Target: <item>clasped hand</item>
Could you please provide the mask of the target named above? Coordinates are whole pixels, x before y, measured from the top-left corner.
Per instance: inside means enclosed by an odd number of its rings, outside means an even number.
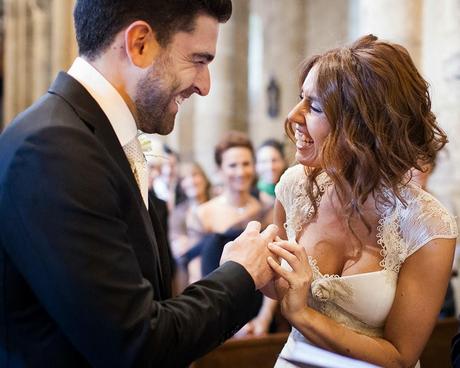
[[[268,257],[268,262],[278,277],[275,279],[275,289],[281,304],[281,311],[286,318],[291,321],[301,314],[307,305],[307,300],[312,280],[312,271],[304,247],[294,242],[285,241],[279,238],[274,242],[269,244],[268,247],[273,254],[279,259],[285,260],[290,267],[280,263],[273,257]]]
[[[261,224],[256,221],[250,221],[241,235],[234,240],[226,244],[223,251],[220,263],[222,264],[227,261],[233,261],[241,264],[246,269],[253,279],[257,290],[260,289],[273,279],[275,275],[268,263],[267,258],[272,255],[268,248],[268,244],[274,240],[279,228],[275,225],[269,225],[266,229],[261,232]]]

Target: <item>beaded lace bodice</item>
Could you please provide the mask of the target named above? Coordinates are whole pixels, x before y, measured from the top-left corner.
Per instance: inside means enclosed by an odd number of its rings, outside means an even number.
[[[401,194],[407,205],[397,201],[396,206],[387,206],[382,212],[377,231],[377,242],[381,247],[381,271],[345,276],[322,274],[313,258],[308,258],[313,271],[313,278],[308,304],[313,308],[341,323],[355,330],[370,336],[381,336],[386,319],[394,300],[399,270],[405,259],[430,241],[436,238],[456,238],[458,233],[456,223],[446,209],[431,195],[415,185],[408,184],[401,189]],[[295,241],[297,236],[312,217],[313,207],[306,193],[306,182],[307,178],[302,165],[296,165],[285,172],[276,188],[276,196],[283,206],[286,214],[285,230],[289,240]],[[320,192],[324,192],[332,183],[326,174],[322,172],[317,179]],[[303,338],[297,331],[293,330],[293,337],[297,339]]]

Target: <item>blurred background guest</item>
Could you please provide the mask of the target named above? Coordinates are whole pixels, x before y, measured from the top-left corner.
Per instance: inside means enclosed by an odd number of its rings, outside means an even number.
[[[223,182],[222,193],[197,208],[194,226],[195,230],[202,233],[202,241],[204,245],[202,251],[202,272],[203,276],[211,272],[218,266],[223,244],[239,235],[248,222],[254,220],[261,220],[263,216],[263,207],[260,201],[251,194],[251,189],[255,179],[254,148],[246,134],[236,131],[231,131],[224,135],[215,148],[215,161]]]
[[[172,209],[169,220],[169,237],[174,257],[179,260],[201,237],[201,232],[194,231],[190,224],[192,214],[196,207],[210,199],[210,191],[211,185],[202,167],[196,162],[184,163],[180,170],[181,173],[180,186],[186,197],[186,199]],[[184,264],[179,272],[177,280],[177,287],[179,291],[189,284],[198,280],[201,278],[201,257],[195,257]]]
[[[283,144],[279,141],[275,139],[267,139],[259,146],[256,152],[256,170],[258,179],[257,182],[257,196],[264,206],[273,208],[275,201],[275,187],[287,166],[285,157]]]
[[[256,220],[262,222],[262,226],[266,226],[265,219],[267,211],[259,200],[252,195],[251,191],[255,178],[255,166],[253,145],[246,134],[236,131],[230,131],[223,136],[215,148],[214,158],[223,182],[222,193],[209,201],[201,205],[197,208],[193,226],[196,232],[201,232],[202,237],[197,246],[201,251],[201,268],[203,277],[218,267],[224,245],[238,236],[249,221]],[[275,301],[268,299],[263,300],[262,294],[260,300],[261,307],[259,312],[252,321],[242,328],[240,334],[260,334],[268,332],[273,316],[276,305]]]
[[[179,184],[178,169],[180,161],[179,154],[171,149],[168,145],[164,144],[163,146],[163,150],[165,157],[161,162],[158,175],[153,182],[153,188],[157,197],[165,201],[167,204],[169,211],[186,199],[186,197]]]

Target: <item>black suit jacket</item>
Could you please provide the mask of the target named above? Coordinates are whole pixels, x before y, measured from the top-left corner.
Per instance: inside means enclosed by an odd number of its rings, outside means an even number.
[[[106,116],[88,92],[76,80],[61,72],[48,93],[15,119],[0,137],[0,367],[167,367],[184,366],[231,336],[253,314],[254,282],[244,268],[234,262],[228,262],[207,278],[187,288],[181,296],[170,299],[170,267],[165,237],[152,205],[149,213],[145,207],[126,157]]]

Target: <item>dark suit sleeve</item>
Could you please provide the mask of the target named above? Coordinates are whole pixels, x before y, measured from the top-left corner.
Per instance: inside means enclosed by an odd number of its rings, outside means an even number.
[[[118,178],[114,177],[114,165],[107,157],[103,147],[89,134],[73,128],[48,128],[28,138],[16,152],[11,162],[1,194],[2,206],[9,209],[9,215],[5,218],[2,237],[9,255],[48,313],[76,349],[95,367],[162,366],[184,366],[230,336],[254,313],[251,303],[255,295],[253,280],[239,264],[229,262],[207,278],[187,288],[181,296],[161,302],[155,301],[151,284],[143,278],[135,255],[127,237],[127,225],[119,205],[129,194],[120,192],[123,188]]]

